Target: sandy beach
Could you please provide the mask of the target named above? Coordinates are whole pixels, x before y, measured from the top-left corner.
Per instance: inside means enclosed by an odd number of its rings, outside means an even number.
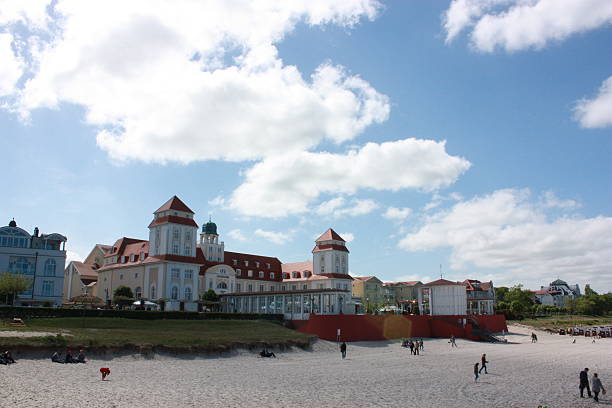
[[[91,358],[88,364],[60,365],[50,361],[21,358],[16,365],[0,367],[0,407],[197,407],[395,407],[537,407],[540,403],[552,407],[587,407],[596,404],[590,399],[580,399],[578,392],[578,372],[585,367],[599,373],[603,383],[612,392],[612,339],[599,340],[594,345],[589,338],[578,338],[576,344],[571,344],[571,338],[539,332],[539,342],[532,345],[527,328],[512,327],[507,339],[517,344],[490,344],[458,340],[458,348],[452,349],[445,339],[425,339],[424,352],[419,356],[413,356],[397,342],[374,342],[349,344],[347,359],[342,362],[336,344],[322,341],[316,343],[311,351],[294,350],[277,353],[278,359],[261,359],[254,353],[244,351],[225,357],[175,358],[161,355],[149,360],[138,356],[126,356],[110,359]],[[479,383],[473,381],[473,364],[479,360],[482,353],[486,353],[490,362],[488,375],[483,374]],[[99,367],[111,367],[109,381],[100,381]],[[601,399],[600,405],[612,405],[612,393]]]

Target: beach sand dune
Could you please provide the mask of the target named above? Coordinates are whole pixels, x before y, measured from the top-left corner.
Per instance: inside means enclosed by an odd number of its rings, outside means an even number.
[[[531,344],[528,328],[512,327],[507,339],[515,344],[492,344],[458,340],[459,348],[451,349],[446,339],[425,339],[424,350],[420,356],[413,356],[399,345],[399,341],[353,343],[348,345],[348,358],[342,362],[336,343],[320,341],[315,344],[312,351],[277,352],[278,358],[262,359],[257,354],[244,351],[234,353],[232,357],[196,358],[173,358],[163,355],[149,360],[136,356],[127,356],[111,359],[93,359],[87,364],[63,365],[44,360],[21,359],[18,364],[0,367],[0,407],[251,407],[363,407],[535,407],[546,403],[550,408],[594,406],[593,400],[578,398],[578,372],[585,367],[599,373],[604,385],[612,389],[612,340],[600,340],[593,345],[588,338],[579,338],[574,345],[569,337],[538,332],[539,343]],[[473,364],[479,361],[482,353],[486,353],[490,362],[488,375],[483,374],[479,383],[475,384],[472,377]],[[99,367],[111,367],[110,381],[100,381]],[[609,393],[600,404],[612,405]]]

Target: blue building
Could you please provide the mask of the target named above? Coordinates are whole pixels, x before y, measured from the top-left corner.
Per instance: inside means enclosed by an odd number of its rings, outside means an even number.
[[[15,305],[30,306],[41,306],[47,304],[61,306],[66,255],[65,246],[67,238],[59,233],[40,234],[37,227],[32,235],[18,226],[13,219],[7,226],[0,228],[0,273],[7,272],[24,275],[32,279],[32,284],[29,290],[18,295],[14,303]],[[1,298],[0,303],[5,301]]]

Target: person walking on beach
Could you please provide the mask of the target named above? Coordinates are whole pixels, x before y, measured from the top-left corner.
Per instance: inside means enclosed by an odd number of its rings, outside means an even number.
[[[487,367],[487,365],[485,365],[489,362],[486,359],[486,354],[483,354],[481,358],[481,363],[482,361],[481,369],[480,367],[479,373],[482,372],[483,368],[485,370],[485,374],[488,374]]]
[[[592,389],[594,396],[594,401],[599,402],[599,393],[603,391],[604,396],[606,392],[606,391],[602,384],[600,379],[599,378],[597,373],[593,373],[592,384]]]
[[[476,383],[479,377],[479,364],[477,361],[474,366],[474,372],[475,380],[474,378],[475,383]]]
[[[419,355],[419,351],[420,345],[419,340],[415,340],[414,347],[414,355]]]
[[[409,346],[411,354],[411,355],[415,354],[414,349],[414,342],[411,340],[409,340]]]
[[[585,368],[582,372],[581,370],[579,377],[580,381],[579,390],[580,388],[580,397],[584,399],[584,390],[586,387],[587,393],[589,398],[592,397],[591,392],[589,385],[588,374],[589,369]]]
[[[420,339],[419,344],[421,352],[422,351],[424,351],[424,346],[423,339]]]
[[[451,348],[456,347],[458,347],[455,340],[455,336],[453,335],[451,335],[451,337],[449,341],[450,345],[451,343]]]
[[[537,335],[533,332],[532,331],[531,337],[532,343],[536,343],[537,341]]]
[[[340,349],[342,357],[342,359],[345,359],[346,356],[347,346],[345,342],[342,342],[341,346],[340,344]]]

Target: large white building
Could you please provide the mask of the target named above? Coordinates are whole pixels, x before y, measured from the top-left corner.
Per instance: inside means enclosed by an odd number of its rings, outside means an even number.
[[[104,265],[98,268],[97,295],[110,302],[118,286],[129,286],[137,298],[147,298],[158,302],[163,310],[202,310],[202,304],[198,301],[205,292],[211,289],[221,296],[222,310],[227,312],[284,314],[289,319],[307,319],[310,313],[328,314],[355,313],[351,297],[351,278],[348,274],[348,250],[343,239],[331,228],[318,238],[312,251],[313,261],[299,264],[282,264],[279,258],[226,251],[224,242],[219,240],[216,224],[210,220],[203,226],[198,241],[198,226],[194,219],[194,212],[175,196],[154,212],[153,220],[149,225],[149,241],[124,237],[117,240],[104,256]]]
[[[420,314],[423,315],[467,315],[467,301],[466,286],[460,282],[454,282],[443,279],[438,280],[424,284],[419,288],[418,299]]]
[[[33,235],[18,226],[13,219],[7,226],[0,228],[0,273],[7,272],[17,274],[21,274],[30,278],[32,282],[30,289],[16,296],[14,305],[31,306],[53,305],[57,306],[61,305],[64,274],[64,268],[66,257],[65,244],[67,240],[65,236],[57,233],[45,234],[40,234],[39,229],[35,227]]]
[[[549,286],[542,286],[541,289],[534,292],[535,296],[536,302],[543,305],[548,305],[562,307],[566,306],[566,300],[571,299],[575,299],[581,295],[581,294],[578,284],[570,285],[562,280],[558,279],[552,282],[551,282]]]

